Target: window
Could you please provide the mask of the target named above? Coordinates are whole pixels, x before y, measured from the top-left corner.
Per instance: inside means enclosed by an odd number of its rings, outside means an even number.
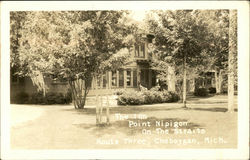
[[[112,86],[117,86],[117,75],[116,71],[112,71]]]
[[[207,85],[212,85],[212,81],[209,77],[209,79],[207,79]]]
[[[106,74],[104,74],[103,77],[103,88],[107,87],[106,86],[107,81]]]
[[[131,70],[129,68],[127,71],[127,81],[126,79],[127,86],[131,86]]]
[[[97,78],[97,83],[98,89],[100,87],[101,89],[101,76]]]
[[[145,44],[142,44],[141,47],[140,57],[145,57]]]
[[[133,73],[133,86],[136,87],[137,87],[137,70],[134,70]]]
[[[139,57],[139,46],[137,44],[135,47],[135,56],[138,57]]]
[[[124,74],[123,70],[119,70],[119,87],[123,87],[124,85]]]

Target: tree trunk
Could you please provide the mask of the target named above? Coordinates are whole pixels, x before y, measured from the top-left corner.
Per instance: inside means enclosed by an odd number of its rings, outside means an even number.
[[[186,88],[187,90],[186,81],[187,77],[186,76],[186,53],[184,53],[183,69],[183,107],[186,108]]]
[[[87,86],[87,82],[86,84],[85,81],[81,79],[76,79],[78,80],[72,81],[69,82],[72,94],[72,101],[75,108],[76,109],[83,109],[85,105],[86,98],[88,93],[88,89],[89,90]]]
[[[195,78],[192,78],[190,81],[190,92],[194,92],[195,88]]]
[[[223,70],[220,69],[219,71],[218,80],[218,90],[217,92],[216,90],[217,94],[221,94],[222,93],[222,89],[223,75]]]
[[[176,91],[175,84],[175,79],[176,81],[175,74],[175,70],[173,66],[169,66],[168,69],[168,73],[167,77],[168,81],[168,91]]]
[[[234,76],[235,58],[237,54],[237,11],[235,10],[230,10],[229,13],[229,49],[228,66],[228,112],[233,112],[234,102]]]
[[[215,83],[216,93],[219,94],[219,83],[218,72],[216,68],[215,71]]]

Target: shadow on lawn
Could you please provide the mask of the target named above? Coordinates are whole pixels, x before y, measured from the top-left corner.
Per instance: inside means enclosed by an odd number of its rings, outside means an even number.
[[[128,136],[134,136],[138,134],[142,134],[142,129],[152,130],[152,134],[157,134],[155,130],[158,128],[165,130],[165,129],[169,129],[169,134],[173,134],[174,132],[175,131],[171,129],[190,129],[192,130],[198,128],[202,128],[200,125],[195,123],[189,122],[185,125],[179,125],[178,128],[175,128],[174,123],[183,123],[183,124],[188,121],[186,119],[172,118],[161,119],[154,117],[149,117],[146,119],[141,120],[137,119],[130,119],[122,121],[118,121],[112,122],[110,126],[105,125],[97,126],[93,124],[80,124],[74,125],[80,128],[90,130],[91,134],[93,134],[97,136],[112,135],[116,134],[116,133],[120,132]],[[150,123],[150,126],[145,126],[129,127],[129,121],[137,122],[138,123],[142,124],[143,122]],[[156,121],[162,121],[163,126],[156,126]],[[173,126],[170,126],[166,127],[165,124],[167,122],[170,124],[172,121]]]
[[[176,110],[181,109],[180,107],[170,108],[162,106],[158,107],[156,106],[152,107],[146,106],[141,107],[135,106],[123,106],[119,107],[110,107],[110,114],[120,113],[121,114],[137,114],[142,112],[155,111],[159,111]],[[87,108],[83,109],[64,109],[64,111],[73,111],[77,114],[95,115],[96,115],[96,108]],[[104,107],[103,112],[104,115],[106,111],[106,110]]]
[[[214,112],[227,112],[227,108],[220,108],[217,107],[213,108],[192,108],[191,110],[207,111]],[[234,109],[235,112],[238,112],[238,109]]]
[[[215,96],[215,94],[210,94],[204,97],[200,96],[195,96],[192,94],[188,94],[187,97],[187,101],[196,101],[204,99],[210,98]]]
[[[208,96],[202,97],[198,96],[190,95],[187,96],[187,103],[202,104],[222,104],[227,103],[227,99],[217,99],[219,98],[215,99],[210,97],[214,97],[217,95],[213,94],[209,94]]]

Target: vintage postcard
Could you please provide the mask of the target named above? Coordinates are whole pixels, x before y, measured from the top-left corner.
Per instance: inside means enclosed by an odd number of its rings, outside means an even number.
[[[136,1],[119,2],[109,1],[61,2],[1,2],[1,134],[2,159],[204,159],[248,159],[249,153],[249,3],[245,1],[238,2],[234,1],[227,2],[217,1],[207,2],[203,1],[195,2],[160,1],[156,2]]]

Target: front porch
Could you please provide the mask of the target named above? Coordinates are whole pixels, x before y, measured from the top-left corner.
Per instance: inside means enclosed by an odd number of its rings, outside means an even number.
[[[116,90],[122,89],[133,90],[139,90],[140,85],[148,89],[153,88],[156,84],[156,74],[152,69],[141,66],[137,66],[136,68],[132,68],[126,67],[128,68],[123,68],[113,71],[108,71],[104,74],[100,76],[98,77],[100,78],[93,78],[91,82],[90,90],[88,94],[88,96],[93,96],[97,93],[101,95],[109,95],[113,94]]]

